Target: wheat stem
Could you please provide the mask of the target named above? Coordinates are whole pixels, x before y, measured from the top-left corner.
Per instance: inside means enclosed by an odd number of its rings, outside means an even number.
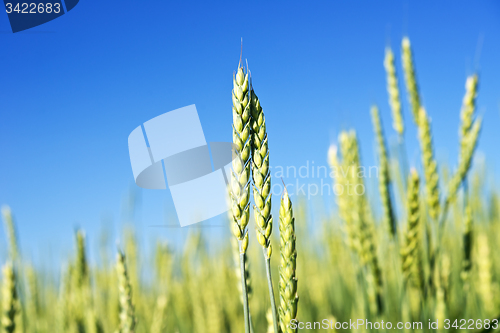
[[[391,199],[389,167],[386,145],[379,112],[378,107],[373,106],[371,110],[372,119],[377,142],[379,162],[379,191],[382,203],[383,213],[383,220],[384,224],[389,231],[391,235],[394,239],[397,235],[396,221],[394,217],[393,207]]]
[[[269,291],[271,303],[271,307],[273,323],[274,331],[275,333],[279,333],[278,321],[277,314],[275,299],[273,286],[272,281],[271,273],[270,258],[265,258],[266,264],[266,272]]]

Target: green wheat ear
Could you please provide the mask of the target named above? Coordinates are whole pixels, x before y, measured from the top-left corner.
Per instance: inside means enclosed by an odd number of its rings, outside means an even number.
[[[408,197],[407,199],[408,203],[408,222],[404,246],[401,251],[402,263],[402,270],[405,282],[421,290],[423,287],[423,274],[421,258],[422,234],[422,225],[420,216],[419,187],[420,180],[416,169],[411,169],[409,178]]]
[[[289,327],[290,321],[297,318],[297,310],[299,298],[297,294],[296,261],[297,256],[296,247],[295,218],[294,220],[292,205],[287,191],[285,187],[281,202],[279,214],[280,218],[280,223],[279,227],[280,233],[280,248],[281,258],[279,270],[279,292],[280,296],[279,317],[281,332],[286,333],[297,332],[297,329],[293,329]]]
[[[135,329],[136,324],[136,320],[134,306],[132,300],[132,290],[129,279],[128,274],[127,268],[125,260],[125,256],[120,249],[117,256],[117,262],[116,266],[118,278],[119,297],[120,311],[119,317],[120,321],[119,328],[117,333],[133,333]]]
[[[18,260],[19,253],[18,246],[16,229],[15,227],[11,210],[9,206],[4,205],[2,208],[2,213],[9,242],[9,255],[11,259],[14,263]]]
[[[19,311],[18,306],[19,299],[17,293],[17,284],[15,270],[11,261],[8,261],[3,268],[2,300],[2,328],[5,333],[14,333],[16,326],[15,321],[16,315]]]
[[[83,230],[79,230],[76,232],[77,254],[73,274],[74,280],[75,278],[74,285],[75,287],[80,288],[87,287],[89,282],[89,270],[86,256],[85,245],[85,234]]]
[[[385,54],[384,65],[387,76],[387,89],[389,97],[389,104],[391,108],[393,121],[393,127],[397,133],[401,136],[403,136],[404,130],[404,124],[401,107],[400,94],[398,85],[398,81],[394,61],[394,55],[390,47],[386,47]]]
[[[468,77],[466,81],[466,91],[465,95],[463,99],[462,107],[460,116],[461,120],[460,131],[460,156],[462,156],[467,148],[467,138],[471,130],[474,120],[476,107],[476,103],[478,84],[478,77],[475,73],[474,75]]]
[[[243,294],[245,329],[246,333],[250,333],[250,322],[245,270],[246,253],[249,241],[247,229],[250,214],[249,209],[250,190],[251,156],[251,121],[249,79],[248,73],[246,74],[240,65],[237,72],[233,79],[233,86],[232,97],[233,131],[234,157],[232,162],[231,185],[230,197],[232,202],[231,206],[232,218],[232,232],[239,242],[240,260],[240,270]]]
[[[344,221],[345,230],[347,237],[347,242],[350,248],[356,251],[359,248],[357,236],[358,235],[357,228],[352,222],[351,213],[352,207],[350,198],[345,190],[347,187],[348,178],[344,176],[343,164],[339,161],[338,152],[338,147],[332,144],[328,151],[328,162],[332,171],[334,180],[334,189],[339,188],[343,191],[335,191],[336,200],[338,207],[340,218]],[[342,134],[339,140],[342,145]]]
[[[271,238],[273,222],[271,211],[271,177],[269,165],[269,158],[268,139],[265,118],[260,102],[253,88],[252,84],[250,84],[251,104],[252,149],[252,173],[253,183],[254,213],[256,224],[256,233],[258,242],[263,248],[266,266],[266,272],[270,297],[275,333],[279,333],[278,322],[277,318],[270,264],[270,260],[272,253]]]
[[[402,62],[405,76],[405,80],[413,117],[416,124],[420,123],[419,122],[419,112],[421,103],[420,98],[418,86],[416,76],[414,62],[409,37],[404,37],[402,41]]]
[[[253,154],[252,163],[252,167],[254,206],[254,211],[256,224],[257,240],[264,249],[264,254],[266,258],[270,258],[272,253],[272,249],[270,241],[273,221],[271,211],[271,179],[269,165],[269,161],[268,138],[266,128],[265,117],[259,99],[251,86],[251,115],[252,137],[252,150]]]
[[[248,237],[246,228],[249,220],[249,208],[250,186],[249,181],[250,177],[251,137],[250,110],[250,98],[248,74],[244,73],[243,67],[239,67],[238,71],[233,79],[233,90],[232,94],[233,106],[233,143],[235,147],[235,157],[232,163],[233,170],[232,175],[231,190],[233,223],[232,232],[240,242],[245,243],[244,239]],[[246,246],[241,246],[240,251],[245,254]]]
[[[379,162],[379,190],[382,203],[383,213],[383,221],[390,233],[392,237],[396,237],[397,234],[396,225],[391,199],[390,188],[390,183],[389,166],[386,145],[379,112],[378,107],[373,106],[371,110],[372,119],[377,142]]]
[[[437,167],[437,163],[435,159],[430,124],[430,120],[424,108],[422,106],[419,111],[418,123],[419,135],[419,139],[422,156],[422,163],[424,171],[427,202],[429,209],[429,214],[435,221],[438,217],[440,212],[439,183],[439,177]]]
[[[450,180],[448,192],[447,203],[450,203],[454,201],[459,188],[469,171],[471,166],[473,156],[477,146],[479,136],[481,129],[482,123],[482,119],[478,118],[474,123],[468,134],[465,139],[463,153],[460,158],[458,167]]]

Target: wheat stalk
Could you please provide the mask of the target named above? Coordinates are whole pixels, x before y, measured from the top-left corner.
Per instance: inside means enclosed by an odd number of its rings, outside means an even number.
[[[232,163],[231,184],[232,214],[233,218],[232,229],[233,233],[239,242],[240,258],[240,268],[244,305],[245,332],[250,333],[249,311],[245,271],[246,252],[248,245],[248,237],[247,226],[249,221],[250,173],[251,144],[250,103],[250,97],[248,73],[244,73],[243,67],[239,66],[237,73],[233,78],[233,87],[232,96],[233,106],[232,110],[233,114],[233,143],[235,147],[234,156]]]
[[[19,301],[17,291],[17,280],[14,267],[12,262],[8,261],[3,268],[2,302],[2,328],[5,333],[13,333],[16,328],[16,315],[19,311],[18,306]]]
[[[465,209],[464,220],[463,243],[463,255],[462,264],[461,277],[463,281],[465,291],[468,291],[469,285],[469,277],[472,266],[472,259],[473,237],[473,226],[472,209],[468,200]]]
[[[386,145],[378,108],[374,105],[371,110],[372,119],[377,142],[379,162],[379,190],[383,211],[383,221],[393,238],[397,236],[396,222],[392,206],[390,188],[390,181],[389,168]]]
[[[266,273],[271,303],[275,333],[278,333],[278,323],[274,295],[274,291],[271,274],[270,261],[272,253],[271,237],[273,221],[271,210],[271,177],[269,165],[269,159],[268,138],[266,128],[265,116],[257,96],[252,85],[250,83],[251,105],[252,148],[252,171],[253,185],[254,213],[256,224],[256,234],[258,242],[263,248],[266,266]]]
[[[282,197],[279,214],[280,220],[279,228],[280,232],[280,248],[281,258],[279,270],[279,292],[280,296],[279,317],[280,327],[282,333],[290,333],[298,331],[289,327],[289,322],[297,317],[298,298],[297,291],[296,262],[297,255],[296,246],[295,219],[294,220],[292,205],[287,191],[285,187]]]
[[[360,257],[362,265],[366,271],[365,275],[369,286],[375,286],[374,290],[375,294],[371,293],[369,296],[376,301],[375,307],[380,314],[383,306],[382,295],[383,284],[380,267],[378,261],[375,239],[374,225],[372,220],[369,206],[365,194],[365,185],[360,170],[361,165],[359,147],[356,132],[352,130],[349,132],[342,132],[340,136],[344,169],[349,168],[347,174],[347,188],[343,190],[347,192],[347,197],[350,202],[348,214],[351,222],[350,232],[357,234],[349,236],[355,243],[355,247]],[[360,187],[362,192],[358,193]]]
[[[132,300],[132,290],[129,279],[128,275],[127,266],[125,260],[125,256],[123,252],[119,249],[117,256],[116,271],[117,269],[118,281],[119,296],[120,312],[119,317],[120,321],[119,328],[117,333],[134,333],[135,328],[136,324],[136,320],[134,306]]]

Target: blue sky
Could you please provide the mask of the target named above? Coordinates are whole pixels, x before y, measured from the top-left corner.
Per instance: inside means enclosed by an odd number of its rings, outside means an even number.
[[[154,1],[146,3],[127,1],[98,2],[82,0],[72,11],[53,21],[25,32],[11,34],[7,14],[0,14],[0,203],[9,204],[15,212],[24,252],[36,260],[71,249],[73,229],[77,226],[85,228],[94,242],[103,223],[116,232],[125,216],[124,209],[128,191],[135,190],[141,202],[136,224],[148,240],[151,235],[183,239],[187,231],[182,229],[149,227],[177,221],[169,191],[136,190],[127,150],[127,137],[136,126],[162,113],[195,103],[208,141],[231,141],[231,103],[232,73],[237,67],[243,37],[243,55],[252,70],[254,86],[266,113],[272,166],[298,166],[314,161],[316,165],[326,165],[326,151],[342,129],[354,127],[358,130],[364,163],[374,164],[373,139],[369,110],[373,103],[379,104],[389,141],[394,141],[387,98],[383,65],[384,47],[390,45],[395,49],[398,65],[401,38],[407,34],[412,41],[423,102],[430,114],[438,158],[453,165],[457,155],[459,114],[466,76],[480,70],[479,113],[485,118],[480,147],[492,172],[500,172],[498,152],[500,113],[500,4],[496,1],[471,2],[467,1],[315,1],[230,2]],[[404,95],[408,150],[411,165],[419,165],[416,137]]]

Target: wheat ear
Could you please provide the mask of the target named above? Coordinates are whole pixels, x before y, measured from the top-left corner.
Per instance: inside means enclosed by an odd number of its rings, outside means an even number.
[[[338,147],[332,144],[328,151],[328,162],[332,171],[334,182],[334,187],[340,218],[344,221],[345,231],[347,235],[347,242],[350,248],[357,251],[358,246],[358,242],[357,235],[358,237],[357,227],[353,224],[351,216],[351,201],[346,190],[348,180],[344,175],[343,164],[339,161],[338,154]],[[341,134],[339,141],[340,141],[341,145],[347,145],[347,140],[345,136]]]
[[[389,166],[386,145],[379,112],[378,107],[373,106],[371,110],[372,119],[377,142],[379,162],[379,190],[382,203],[384,224],[389,231],[392,237],[396,237],[397,235],[396,223],[391,200]]]
[[[405,80],[413,117],[416,124],[420,123],[419,122],[420,98],[419,92],[414,65],[413,55],[411,48],[410,41],[408,37],[404,37],[402,41],[402,62],[405,76]]]
[[[297,332],[297,329],[290,328],[289,324],[291,320],[296,319],[298,303],[296,269],[296,260],[297,256],[296,245],[295,220],[293,214],[292,204],[287,191],[285,187],[282,197],[279,214],[280,218],[279,231],[280,229],[280,250],[281,258],[279,270],[279,290],[280,296],[279,317],[281,332],[288,333]]]
[[[434,152],[432,140],[432,135],[430,125],[430,120],[424,108],[422,106],[419,111],[419,120],[418,124],[419,134],[419,139],[422,157],[422,164],[424,171],[427,202],[429,209],[429,214],[435,221],[438,217],[440,212],[439,191],[439,177],[437,167],[437,163],[434,156]]]
[[[357,199],[358,195],[350,193],[350,185],[355,190],[358,185],[359,179],[357,176],[358,160],[359,159],[356,142],[353,138],[353,132],[349,133],[345,131],[342,131],[339,136],[340,147],[342,158],[342,162],[339,166],[341,170],[339,177],[341,179],[339,183],[342,191],[339,198],[339,209],[342,205],[341,211],[344,218],[348,239],[349,246],[355,251],[361,254],[360,231],[359,219],[354,215],[358,213]]]
[[[250,97],[248,73],[244,73],[243,67],[239,66],[237,73],[233,78],[233,85],[232,98],[233,106],[232,110],[233,116],[233,131],[234,157],[232,163],[231,192],[232,205],[231,209],[233,218],[232,225],[232,230],[239,243],[240,257],[240,271],[242,284],[245,325],[245,332],[250,333],[249,311],[245,271],[246,252],[248,245],[248,236],[247,227],[249,220],[250,175],[251,141],[250,106]]]
[[[136,320],[134,306],[132,300],[132,290],[128,274],[125,256],[123,252],[119,249],[117,256],[117,262],[116,266],[118,278],[119,297],[120,311],[119,317],[120,321],[119,328],[117,333],[134,333],[135,328],[136,324]]]
[[[407,231],[406,231],[404,247],[401,251],[402,263],[402,270],[405,282],[421,290],[423,287],[423,272],[421,264],[422,226],[420,215],[419,188],[420,181],[416,169],[411,169],[408,184],[409,184],[407,197],[408,215]]]
[[[386,71],[387,79],[387,89],[389,97],[389,104],[391,108],[393,121],[393,127],[400,137],[402,137],[404,133],[404,123],[403,119],[402,112],[398,82],[394,60],[394,55],[390,47],[387,47],[385,51],[384,66]]]
[[[450,180],[447,201],[453,202],[456,197],[459,188],[466,176],[469,171],[474,153],[476,148],[482,124],[482,119],[480,118],[475,121],[465,139],[463,153],[459,161],[459,164],[457,169]]]
[[[252,173],[253,183],[254,213],[256,224],[256,234],[258,242],[263,248],[266,266],[266,272],[272,310],[275,333],[278,333],[278,326],[274,293],[271,274],[270,261],[272,253],[271,237],[273,222],[271,211],[271,178],[269,166],[269,161],[268,138],[266,128],[265,116],[258,98],[251,83],[250,83],[251,105],[252,148]]]
[[[470,131],[472,127],[474,120],[476,105],[476,101],[478,85],[478,77],[475,73],[474,75],[468,77],[466,81],[466,91],[463,100],[461,112],[460,116],[461,120],[460,131],[460,157],[464,154],[467,147],[467,138]]]
[[[2,213],[9,242],[9,256],[14,263],[18,260],[19,252],[18,248],[17,235],[13,219],[11,210],[9,206],[4,205],[2,208]]]
[[[379,315],[383,309],[382,290],[383,286],[382,275],[379,265],[375,240],[375,229],[371,216],[370,209],[365,194],[365,185],[360,171],[361,161],[357,136],[355,130],[350,131],[341,133],[341,148],[344,168],[349,168],[347,174],[347,189],[347,197],[350,202],[348,214],[351,221],[351,232],[357,233],[355,236],[351,235],[363,266],[366,271],[365,275],[369,286],[375,285],[375,294],[371,293],[369,295],[373,300],[377,300],[375,305]],[[358,187],[361,187],[363,193],[358,193]]]
[[[3,268],[2,302],[2,328],[5,333],[14,333],[16,326],[15,321],[16,315],[18,312],[18,303],[19,301],[17,291],[17,281],[14,267],[12,262],[8,261]]]
[[[477,240],[477,263],[478,283],[477,285],[478,293],[483,304],[483,306],[487,313],[487,315],[491,315],[491,311],[495,308],[493,296],[494,295],[492,285],[492,273],[491,271],[492,267],[488,237],[484,234],[479,234]]]

